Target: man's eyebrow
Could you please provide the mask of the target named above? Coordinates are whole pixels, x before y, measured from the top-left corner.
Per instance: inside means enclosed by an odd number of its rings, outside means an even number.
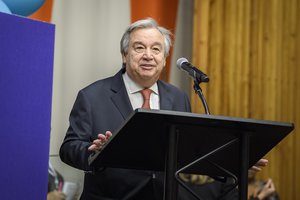
[[[144,44],[140,41],[136,41],[134,42],[132,43],[134,44]]]
[[[144,45],[144,43],[140,41],[136,41],[132,43],[134,45],[139,44]],[[159,42],[153,42],[155,43],[151,45],[153,46],[156,45],[163,46],[163,44]]]
[[[159,42],[155,42],[153,45],[153,46],[156,45],[163,46],[163,44]]]

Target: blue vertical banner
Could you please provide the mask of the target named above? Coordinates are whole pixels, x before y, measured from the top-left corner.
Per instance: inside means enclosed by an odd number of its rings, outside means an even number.
[[[0,155],[1,199],[9,200],[30,199],[46,199],[47,191],[48,167],[50,135],[51,123],[51,111],[53,72],[54,50],[54,45],[55,25],[1,12],[0,13],[0,116]]]

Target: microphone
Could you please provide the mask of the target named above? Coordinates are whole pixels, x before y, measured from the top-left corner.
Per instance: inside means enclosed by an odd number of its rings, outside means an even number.
[[[177,60],[177,67],[180,69],[185,71],[197,81],[200,83],[203,82],[209,82],[209,79],[207,75],[197,68],[195,67],[190,63],[188,61],[186,58],[182,57]]]

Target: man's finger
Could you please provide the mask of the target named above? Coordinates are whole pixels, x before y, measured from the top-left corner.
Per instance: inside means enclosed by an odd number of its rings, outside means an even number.
[[[93,144],[89,146],[88,149],[90,151],[94,151],[96,148],[96,146],[97,145]]]

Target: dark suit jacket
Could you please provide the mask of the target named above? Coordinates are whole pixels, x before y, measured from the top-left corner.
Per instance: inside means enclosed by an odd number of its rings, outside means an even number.
[[[60,156],[62,161],[76,168],[88,171],[94,170],[94,173],[85,173],[84,187],[81,199],[86,199],[90,200],[95,199],[107,200],[128,199],[133,200],[162,199],[163,191],[163,177],[161,173],[157,172],[106,168],[103,170],[91,169],[88,165],[88,158],[90,153],[87,149],[93,140],[100,133],[104,133],[108,130],[114,132],[133,111],[122,77],[125,70],[121,69],[115,76],[100,80],[79,91],[77,98],[75,102],[69,118],[70,125],[60,150]],[[162,81],[157,81],[160,98],[160,109],[165,110],[169,110],[190,112],[190,104],[187,95],[175,87]]]

